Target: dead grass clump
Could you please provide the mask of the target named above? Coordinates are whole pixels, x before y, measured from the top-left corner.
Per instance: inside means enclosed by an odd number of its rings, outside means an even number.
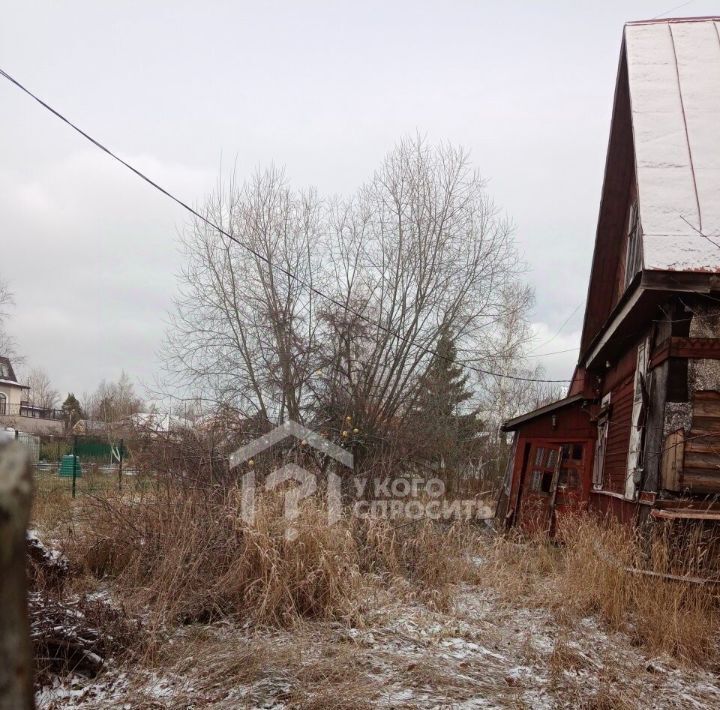
[[[376,518],[366,518],[355,521],[355,538],[361,551],[362,570],[383,577],[388,584],[401,582],[433,607],[443,610],[451,605],[453,588],[457,583],[474,578],[476,569],[471,560],[472,543],[477,534],[468,524],[459,522],[448,525],[442,525],[426,519],[399,522]]]
[[[697,552],[697,545],[690,544],[679,551],[677,539],[668,534],[642,535],[628,526],[612,521],[602,521],[590,515],[580,515],[562,520],[555,542],[543,535],[525,536],[515,532],[500,536],[488,548],[481,581],[510,603],[521,603],[553,609],[559,621],[572,624],[580,617],[597,614],[611,629],[626,632],[652,652],[670,654],[682,660],[710,664],[718,662],[717,642],[720,629],[719,586],[701,585],[684,580],[670,579],[666,575],[685,577],[706,577],[709,573],[698,568],[697,561],[709,562]]]
[[[627,631],[654,651],[670,653],[679,658],[697,662],[715,662],[720,618],[716,588],[665,577],[685,567],[684,575],[692,571],[676,551],[668,556],[668,541],[660,537],[649,543],[628,527],[615,522],[602,523],[588,516],[568,520],[563,531],[564,546],[561,565],[553,588],[556,596],[561,594],[565,602],[581,614],[598,613],[612,628]],[[687,556],[695,555],[695,551],[688,548]]]
[[[541,595],[549,576],[557,571],[559,560],[559,550],[545,535],[524,536],[515,529],[505,534],[496,536],[486,547],[483,552],[485,563],[482,567],[479,582],[484,586],[492,588],[501,598],[510,603],[515,603],[520,600],[529,605],[542,605]]]
[[[66,526],[72,521],[73,502],[66,487],[53,481],[49,481],[45,478],[37,478],[35,492],[32,505],[32,521],[34,526],[50,533],[54,533]]]
[[[278,626],[288,626],[300,619],[336,619],[359,620],[367,585],[378,584],[420,599],[442,610],[451,606],[453,585],[471,578],[476,569],[470,558],[475,533],[469,524],[457,523],[447,525],[427,520],[402,521],[346,517],[329,526],[323,499],[314,497],[303,501],[296,519],[286,520],[282,490],[257,496],[253,525],[242,521],[241,498],[239,490],[187,490],[168,484],[142,496],[127,497],[108,491],[103,497],[85,498],[73,533],[66,546],[69,556],[93,576],[114,578],[119,593],[132,606],[151,610],[155,622],[207,622],[227,616]]]
[[[242,522],[237,496],[228,495],[218,498],[199,491],[182,494],[170,487],[143,501],[128,501],[120,497],[98,499],[86,508],[86,518],[71,543],[70,555],[97,575],[110,575],[130,601],[149,607],[162,620],[206,622],[226,614],[259,622],[286,626],[298,618],[334,618],[351,612],[358,575],[354,542],[347,529],[328,526],[326,515],[311,501],[307,501],[294,523],[295,539],[288,539],[288,526],[275,499],[268,497],[257,506],[255,526]]]

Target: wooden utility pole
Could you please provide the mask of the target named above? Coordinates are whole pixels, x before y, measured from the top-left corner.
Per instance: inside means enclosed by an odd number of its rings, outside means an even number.
[[[26,448],[16,442],[0,446],[0,710],[26,710],[34,708],[32,673],[33,662],[27,606],[26,543],[26,530],[30,515],[33,482],[29,459]]]

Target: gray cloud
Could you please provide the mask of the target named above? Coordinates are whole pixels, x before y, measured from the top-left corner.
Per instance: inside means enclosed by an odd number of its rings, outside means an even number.
[[[656,2],[554,3],[405,2],[129,3],[47,2],[7,6],[0,29],[0,65],[169,188],[196,202],[212,187],[222,162],[244,178],[260,164],[282,163],[295,184],[317,186],[323,193],[348,192],[364,180],[398,137],[420,130],[433,141],[446,139],[468,147],[495,200],[512,216],[538,302],[532,316],[539,343],[550,338],[585,297],[623,21],[651,17],[664,10]],[[10,327],[29,363],[44,367],[62,391],[91,391],[101,378],[115,378],[123,368],[137,378],[151,380],[178,269],[177,232],[186,215],[91,147],[4,81],[0,86],[3,129],[0,133],[1,272],[11,283],[17,303]],[[578,344],[582,308],[557,337],[537,352],[561,350]],[[542,358],[550,376],[570,376],[574,353]],[[714,3],[698,0],[682,9],[683,14],[711,14]]]

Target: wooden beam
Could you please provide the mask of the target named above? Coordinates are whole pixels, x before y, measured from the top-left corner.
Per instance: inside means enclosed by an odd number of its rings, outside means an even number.
[[[652,509],[651,516],[658,519],[669,520],[714,520],[720,521],[720,511],[679,510],[672,510]]]
[[[20,444],[15,442],[0,446],[0,710],[26,710],[34,708],[32,673],[33,663],[27,608],[27,590],[25,549],[26,545],[26,530],[29,520],[32,495],[32,477],[27,450]]]
[[[662,342],[653,353],[650,360],[649,368],[654,369],[670,358],[711,359],[720,359],[720,338],[675,337],[671,337]]]

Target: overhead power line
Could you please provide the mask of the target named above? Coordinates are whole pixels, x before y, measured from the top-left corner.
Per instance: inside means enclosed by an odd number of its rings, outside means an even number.
[[[563,329],[579,309],[582,304],[583,303],[579,303],[567,318],[563,322],[555,333],[552,337],[533,348],[529,352],[531,353],[538,349],[547,345],[554,341],[556,339]]]
[[[82,136],[97,148],[111,157],[168,198],[178,204],[188,212],[268,265],[269,269],[274,269],[294,280],[310,292],[355,316],[363,321],[416,348],[427,354],[451,362],[451,360],[431,349],[414,342],[406,337],[379,323],[330,296],[283,267],[274,265],[270,259],[243,243],[143,173],[90,135],[23,85],[16,79],[0,68],[0,75],[6,79]],[[569,379],[557,380],[535,378],[489,371],[461,361],[455,363],[481,374],[506,379],[530,382],[557,383],[568,383]]]
[[[579,349],[580,348],[576,347],[561,350],[543,353],[538,353],[528,354],[524,357],[531,358],[539,358],[558,354],[578,351]]]

